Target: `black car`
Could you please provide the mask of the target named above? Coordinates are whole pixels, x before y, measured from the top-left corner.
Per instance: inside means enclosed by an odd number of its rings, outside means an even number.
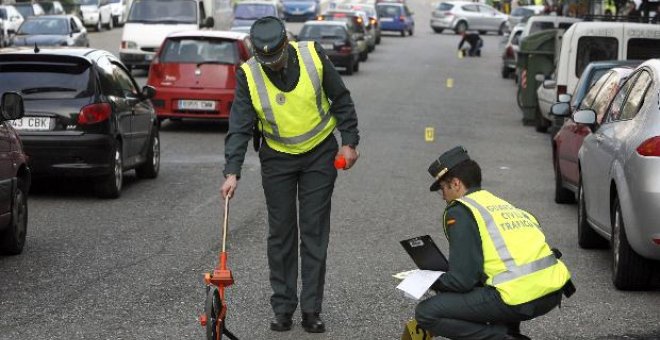
[[[13,39],[13,46],[34,46],[35,44],[39,47],[50,46],[70,46],[89,47],[89,42],[87,32],[80,19],[72,15],[46,15],[48,16],[29,17],[22,23]]]
[[[333,64],[345,68],[348,76],[359,70],[360,57],[357,42],[349,32],[348,28],[346,23],[337,21],[308,21],[303,26],[298,37],[298,41],[314,41],[320,44]]]
[[[78,176],[93,177],[97,194],[101,197],[119,198],[123,181],[123,172],[135,168],[138,178],[157,178],[160,162],[159,127],[155,112],[150,100],[155,94],[155,88],[146,85],[141,91],[124,65],[108,51],[90,49],[36,49],[0,54],[0,91],[20,91],[25,101],[25,115],[22,119],[13,121],[13,127],[19,131],[34,177],[51,176]]]

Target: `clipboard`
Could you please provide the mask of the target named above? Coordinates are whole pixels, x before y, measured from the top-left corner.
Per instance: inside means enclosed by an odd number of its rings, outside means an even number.
[[[429,235],[424,235],[400,241],[400,243],[413,260],[419,269],[425,270],[440,271],[447,272],[449,269],[449,263],[447,259],[437,246]]]

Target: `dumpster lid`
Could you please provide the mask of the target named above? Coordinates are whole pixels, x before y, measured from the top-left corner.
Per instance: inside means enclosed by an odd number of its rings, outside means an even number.
[[[520,53],[555,54],[555,43],[556,35],[563,30],[555,29],[545,30],[530,35],[524,38],[520,45]]]

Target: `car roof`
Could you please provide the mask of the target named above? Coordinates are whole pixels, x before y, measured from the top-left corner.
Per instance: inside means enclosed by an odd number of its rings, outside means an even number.
[[[328,21],[308,21],[304,23],[304,26],[310,25],[317,26],[323,26],[321,25],[330,26],[347,26],[347,23],[342,21],[334,21],[330,20]]]
[[[236,6],[243,5],[268,5],[275,6],[278,4],[274,1],[254,0],[245,0],[238,2],[235,4]]]
[[[67,14],[54,14],[52,15],[48,15],[34,16],[26,18],[25,20],[45,19],[53,18],[54,19],[68,19],[72,17],[73,17],[73,15]]]
[[[595,61],[588,64],[587,68],[600,69],[607,68],[611,68],[617,66],[630,66],[634,67],[641,64],[644,61],[638,60],[609,60],[607,61]]]
[[[201,30],[191,30],[187,31],[183,31],[177,32],[172,33],[167,36],[168,38],[187,37],[198,37],[221,38],[239,40],[245,39],[248,35],[247,33],[232,31],[223,31]]]
[[[108,56],[114,59],[118,59],[114,55],[107,51],[98,49],[88,48],[71,48],[67,47],[57,48],[50,47],[41,49],[41,47],[37,53],[34,52],[34,46],[29,47],[11,47],[0,50],[0,61],[9,59],[8,56],[13,55],[18,55],[22,58],[25,56],[41,56],[40,61],[47,61],[49,56],[53,56],[56,59],[61,60],[66,58],[64,57],[72,57],[86,60],[91,63],[95,60],[102,56]],[[35,62],[38,59],[34,59]]]
[[[467,1],[457,1],[451,0],[453,1],[442,1],[442,2],[451,4],[456,5],[475,4],[473,5],[481,4],[483,3],[479,3]]]
[[[656,72],[660,72],[660,59],[656,59],[650,59],[644,62],[641,66],[647,66],[656,70]]]

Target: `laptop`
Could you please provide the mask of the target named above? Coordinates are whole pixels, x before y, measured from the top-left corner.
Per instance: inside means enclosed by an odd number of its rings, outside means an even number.
[[[401,241],[400,242],[401,244],[413,260],[419,269],[425,270],[440,271],[446,272],[449,268],[449,264],[447,259],[437,246],[429,235],[425,235]]]

